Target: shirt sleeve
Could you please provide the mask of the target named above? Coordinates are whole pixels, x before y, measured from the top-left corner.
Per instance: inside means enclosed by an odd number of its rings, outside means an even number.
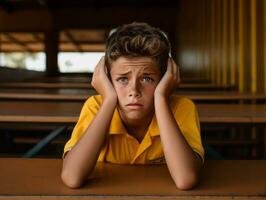
[[[87,128],[90,124],[96,115],[99,109],[101,104],[101,100],[98,96],[98,99],[97,96],[92,96],[85,102],[82,108],[78,121],[73,130],[70,140],[65,144],[63,157],[65,156],[67,152],[71,150],[78,141],[84,134]]]
[[[197,109],[195,105],[190,99],[182,97],[178,102],[175,107],[174,111],[174,115],[177,122],[182,133],[186,140],[193,150],[195,152],[201,157],[202,161],[204,161],[204,149],[202,145],[201,137],[200,132],[200,124]]]

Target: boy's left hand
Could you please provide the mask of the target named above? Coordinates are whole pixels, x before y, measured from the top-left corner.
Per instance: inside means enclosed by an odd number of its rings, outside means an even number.
[[[162,78],[158,84],[155,90],[154,95],[155,97],[159,96],[161,97],[168,98],[171,94],[178,86],[180,83],[180,77],[179,68],[176,64],[174,60],[170,57],[168,60],[167,70]]]

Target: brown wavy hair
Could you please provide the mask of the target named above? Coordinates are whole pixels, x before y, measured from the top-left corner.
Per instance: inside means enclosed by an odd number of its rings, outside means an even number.
[[[159,67],[162,75],[166,70],[171,46],[166,34],[158,28],[153,27],[146,23],[140,23],[135,22],[123,25],[115,29],[110,32],[106,42],[105,59],[106,66],[110,69],[111,63],[116,60],[120,57],[134,58],[135,57],[151,57],[156,62]]]

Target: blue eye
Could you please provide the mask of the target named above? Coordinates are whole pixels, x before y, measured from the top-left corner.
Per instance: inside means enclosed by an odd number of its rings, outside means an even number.
[[[116,79],[116,81],[124,84],[128,82],[128,79],[125,77],[120,77]]]
[[[142,78],[142,81],[148,83],[153,83],[154,81],[154,79],[150,77],[146,77],[146,76]]]

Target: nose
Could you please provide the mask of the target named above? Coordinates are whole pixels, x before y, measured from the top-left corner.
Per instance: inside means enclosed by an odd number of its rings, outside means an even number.
[[[141,96],[140,87],[140,86],[137,80],[135,80],[130,83],[129,93],[129,97],[137,98]]]

